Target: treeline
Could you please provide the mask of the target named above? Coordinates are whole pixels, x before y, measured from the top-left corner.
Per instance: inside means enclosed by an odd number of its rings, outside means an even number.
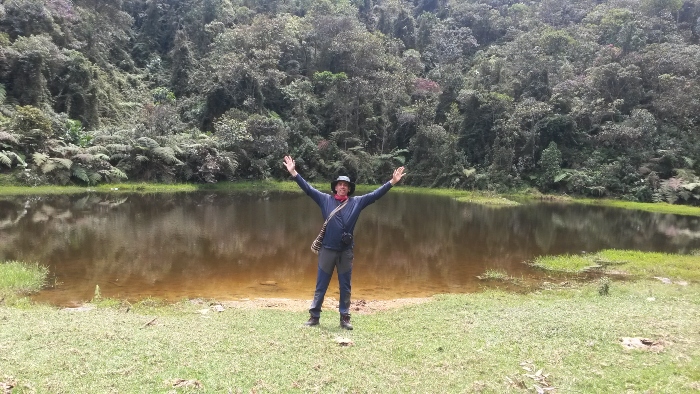
[[[409,168],[406,184],[494,190],[535,187],[541,191],[694,204],[700,204],[700,131],[700,0],[537,0],[525,2],[492,0],[4,0],[0,8],[0,181],[28,184],[59,183],[90,184],[120,180],[170,182],[214,182],[230,179],[286,178],[280,157],[290,153],[307,179],[328,179],[345,172],[364,184],[385,181],[399,163]]]

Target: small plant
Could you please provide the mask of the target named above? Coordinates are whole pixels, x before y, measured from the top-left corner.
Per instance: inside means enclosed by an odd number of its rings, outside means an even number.
[[[100,289],[99,285],[96,285],[92,302],[99,302],[102,298]]]
[[[605,277],[600,278],[598,281],[598,289],[599,295],[604,296],[610,295],[609,294],[610,282],[609,278],[605,276]]]
[[[484,280],[506,280],[510,279],[509,275],[504,270],[496,269],[488,269],[481,275],[477,276],[479,279]]]
[[[48,268],[35,263],[31,264],[16,261],[0,262],[0,296],[12,294],[29,294],[39,291],[46,283],[46,279],[49,273]]]
[[[84,148],[85,147],[89,146],[94,138],[94,136],[83,128],[82,123],[78,120],[68,119],[65,126],[66,128],[66,140],[71,143]]]

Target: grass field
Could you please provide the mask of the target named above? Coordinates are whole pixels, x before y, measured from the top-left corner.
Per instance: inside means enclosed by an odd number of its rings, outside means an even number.
[[[185,301],[169,306],[148,299],[133,305],[117,300],[103,300],[76,310],[36,305],[0,306],[0,390],[15,393],[223,393],[302,392],[401,393],[405,392],[530,393],[534,392],[581,393],[684,393],[700,391],[700,287],[694,280],[684,285],[655,279],[611,281],[606,295],[601,295],[599,281],[550,283],[525,295],[492,290],[474,294],[438,295],[426,303],[369,314],[353,315],[354,332],[339,329],[337,311],[325,311],[319,328],[301,327],[307,313],[267,308],[248,309],[220,308],[218,302]]]

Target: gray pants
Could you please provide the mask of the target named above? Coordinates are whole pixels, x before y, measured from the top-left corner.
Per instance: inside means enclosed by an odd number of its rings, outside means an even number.
[[[332,250],[322,247],[318,256],[318,266],[316,288],[313,301],[309,311],[311,316],[316,317],[320,317],[321,309],[328,286],[332,277],[333,271],[337,266],[340,295],[339,311],[341,315],[349,314],[351,294],[351,280],[353,261],[353,252],[352,248],[342,251],[338,251]]]

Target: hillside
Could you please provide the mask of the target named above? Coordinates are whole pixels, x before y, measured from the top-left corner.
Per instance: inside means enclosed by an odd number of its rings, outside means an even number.
[[[344,172],[363,184],[385,181],[397,165],[407,165],[406,184],[500,191],[534,186],[542,192],[691,204],[700,204],[700,134],[700,0],[531,1],[483,0],[79,0],[6,0],[0,6],[0,184],[91,184],[124,180],[164,182],[217,182],[222,180],[286,178],[280,159],[287,153],[296,158],[300,172],[309,180],[328,179]]]

